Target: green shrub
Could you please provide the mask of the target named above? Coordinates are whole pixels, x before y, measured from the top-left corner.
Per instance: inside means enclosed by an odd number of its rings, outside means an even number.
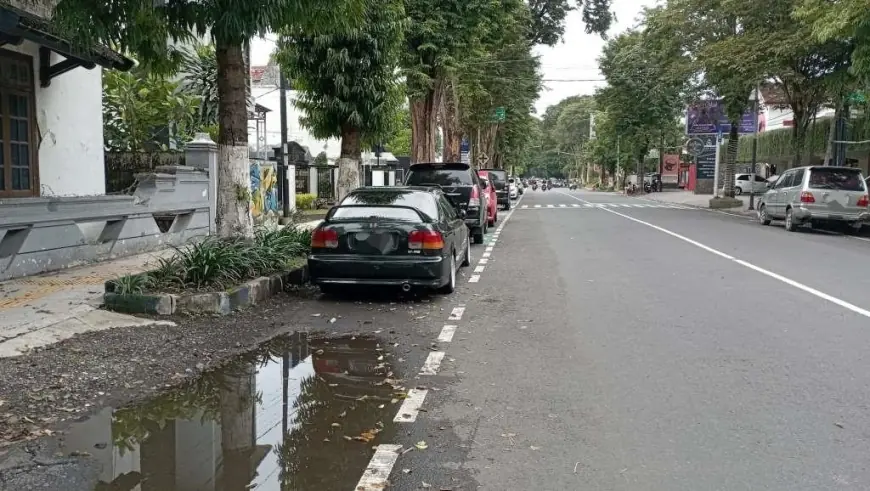
[[[308,253],[310,245],[310,232],[289,227],[272,230],[259,229],[253,240],[210,237],[199,243],[177,249],[173,257],[161,260],[157,268],[147,274],[125,276],[115,280],[117,294],[141,294],[147,291],[162,291],[189,288],[203,289],[216,287],[226,289],[247,280],[285,270],[293,263]]]
[[[306,194],[296,194],[296,205],[297,209],[302,210],[306,210],[313,209],[316,196],[313,194],[304,193]]]

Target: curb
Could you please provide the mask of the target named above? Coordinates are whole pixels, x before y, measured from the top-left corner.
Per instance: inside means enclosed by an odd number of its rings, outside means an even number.
[[[234,288],[225,291],[193,294],[181,294],[126,295],[115,293],[113,283],[107,282],[104,297],[104,308],[112,311],[133,314],[148,314],[166,316],[184,313],[189,314],[210,314],[227,315],[241,308],[261,303],[284,290],[286,286],[304,284],[308,279],[307,264],[293,270],[265,277],[256,278]]]
[[[627,195],[622,195],[630,198],[646,200],[667,204],[691,207],[697,209],[717,212],[744,217],[753,217],[757,214],[753,211],[745,210],[741,208],[738,212],[735,208],[728,208],[718,209],[707,206],[700,206],[692,204],[667,201],[653,198],[649,198],[647,194],[642,197]]]

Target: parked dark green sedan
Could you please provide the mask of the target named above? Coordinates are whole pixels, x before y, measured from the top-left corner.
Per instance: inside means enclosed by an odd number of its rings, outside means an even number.
[[[457,213],[440,189],[425,187],[366,187],[354,190],[327,214],[326,219],[312,232],[311,251],[308,260],[310,279],[324,291],[335,291],[343,285],[373,285],[400,286],[404,292],[417,287],[438,289],[446,294],[455,291],[457,267],[470,265],[471,259],[469,232],[461,212]]]

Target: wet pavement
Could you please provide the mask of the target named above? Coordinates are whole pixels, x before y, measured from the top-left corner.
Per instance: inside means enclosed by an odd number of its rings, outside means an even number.
[[[91,456],[101,467],[96,491],[178,491],[214,489],[299,490],[352,490],[380,441],[393,439],[396,430],[392,418],[403,397],[399,373],[394,372],[390,347],[374,336],[346,336],[335,338],[315,338],[303,332],[274,339],[260,349],[232,361],[221,369],[206,374],[191,383],[139,405],[116,410],[106,409],[90,419],[70,427],[58,448],[65,455]]]

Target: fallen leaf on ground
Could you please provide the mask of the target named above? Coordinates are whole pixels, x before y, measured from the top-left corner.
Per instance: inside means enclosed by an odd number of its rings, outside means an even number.
[[[426,442],[424,441],[420,441],[415,444],[415,447],[420,450],[424,450],[428,448],[428,446]]]
[[[342,426],[338,423],[332,423],[331,426],[334,427],[339,427]]]
[[[337,319],[333,317],[329,321],[330,324],[335,323]]]
[[[319,313],[314,313],[316,314],[311,314],[312,317],[319,317],[322,315]]]
[[[534,446],[530,446],[530,449],[534,451],[540,450],[541,448],[542,447]]]
[[[401,471],[405,474],[409,474],[411,471],[412,470],[406,468]]]
[[[840,428],[844,428],[844,425],[841,423],[837,422],[833,424],[836,424],[834,425]]]
[[[426,483],[425,481],[421,481],[421,487],[425,489],[431,488],[431,484]]]
[[[343,438],[348,441],[352,441],[353,439],[352,437],[345,435],[344,434]]]

